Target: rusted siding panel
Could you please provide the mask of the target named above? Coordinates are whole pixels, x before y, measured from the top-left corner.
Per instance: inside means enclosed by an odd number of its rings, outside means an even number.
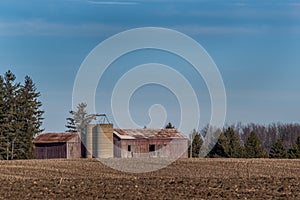
[[[73,142],[78,141],[79,137],[79,133],[46,133],[39,135],[35,138],[34,137],[33,143],[54,143],[69,142],[67,141]]]

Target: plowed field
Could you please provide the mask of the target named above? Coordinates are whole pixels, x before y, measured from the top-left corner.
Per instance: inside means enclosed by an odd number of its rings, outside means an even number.
[[[179,160],[165,168],[154,172],[136,174],[120,172],[112,169],[104,165],[100,162],[94,159],[79,159],[75,160],[36,160],[0,161],[0,199],[31,199],[35,198],[42,199],[213,199],[217,198],[232,199],[300,199],[300,160],[245,159],[183,159]],[[148,160],[138,160],[147,164]]]

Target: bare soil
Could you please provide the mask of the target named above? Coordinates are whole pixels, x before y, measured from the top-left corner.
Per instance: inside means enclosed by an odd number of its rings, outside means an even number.
[[[300,199],[300,160],[247,159],[182,159],[175,162],[167,167],[155,172],[137,174],[120,172],[107,167],[100,162],[94,159],[84,159],[68,160],[61,159],[57,160],[34,160],[0,161],[0,199],[115,199],[221,199]],[[149,160],[140,160],[140,162],[149,162]]]

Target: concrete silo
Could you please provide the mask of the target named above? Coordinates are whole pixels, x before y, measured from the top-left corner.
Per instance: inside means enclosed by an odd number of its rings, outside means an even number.
[[[112,158],[113,156],[113,124],[88,124],[86,128],[86,140],[85,144],[86,148],[86,157],[89,158],[95,157],[96,158]]]
[[[84,143],[86,151],[85,155],[86,155],[87,158],[91,158],[93,157],[92,153],[93,155],[93,134],[95,127],[95,125],[93,124],[88,124],[86,127],[85,139]]]

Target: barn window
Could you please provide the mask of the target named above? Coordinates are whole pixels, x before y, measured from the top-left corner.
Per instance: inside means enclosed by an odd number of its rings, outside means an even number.
[[[131,149],[131,145],[128,145],[128,150],[130,153]]]
[[[149,147],[149,152],[154,152],[155,150],[155,145],[154,144],[150,144]]]

